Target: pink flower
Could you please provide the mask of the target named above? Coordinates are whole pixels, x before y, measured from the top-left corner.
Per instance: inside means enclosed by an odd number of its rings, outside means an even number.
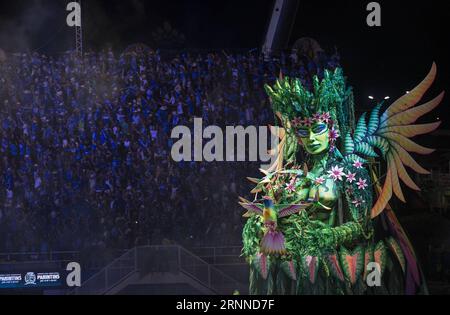
[[[328,124],[331,118],[331,115],[328,113],[323,113],[320,118],[322,121]]]
[[[348,187],[346,190],[346,193],[349,195],[353,195],[354,191],[352,187]]]
[[[288,184],[286,184],[286,188],[289,193],[295,192],[295,182],[292,182],[292,181]]]
[[[325,181],[325,179],[323,177],[320,177],[316,178],[314,182],[316,186],[317,185],[319,186],[322,185]]]
[[[356,173],[352,173],[350,172],[346,175],[345,175],[347,178],[347,182],[352,183],[354,181],[356,181]]]
[[[329,135],[331,142],[335,142],[339,137],[339,133],[336,129],[332,128],[330,131]]]
[[[307,127],[311,127],[313,122],[313,119],[311,118],[306,118],[302,121],[302,125],[306,126]]]
[[[352,200],[352,204],[356,207],[360,207],[364,202],[362,199],[358,199],[353,201]]]
[[[342,176],[344,175],[343,170],[343,168],[340,168],[337,166],[333,167],[332,167],[331,171],[328,171],[329,177],[333,179],[334,181],[338,180],[342,181]]]
[[[296,118],[291,121],[291,122],[294,127],[298,127],[302,122],[302,120],[298,117],[296,117]]]
[[[322,114],[318,113],[317,113],[313,115],[313,120],[316,122],[322,121]]]
[[[367,187],[368,187],[367,182],[367,180],[363,180],[361,177],[357,183],[358,189],[363,190]]]
[[[356,160],[353,165],[355,168],[360,169],[363,167],[363,163],[361,161],[357,160]]]

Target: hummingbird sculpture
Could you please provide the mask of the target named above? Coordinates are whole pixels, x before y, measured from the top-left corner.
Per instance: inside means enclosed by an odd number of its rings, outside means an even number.
[[[264,226],[266,229],[265,233],[260,245],[261,253],[266,255],[275,254],[279,254],[281,255],[286,253],[285,240],[283,233],[277,230],[278,224],[278,220],[300,212],[301,211],[307,208],[314,203],[314,200],[308,200],[307,202],[303,202],[299,204],[287,205],[275,205],[272,199],[268,197],[263,197],[263,203],[253,203],[241,198],[242,202],[238,203],[248,211],[243,217],[249,217],[252,213],[261,216],[263,219]]]

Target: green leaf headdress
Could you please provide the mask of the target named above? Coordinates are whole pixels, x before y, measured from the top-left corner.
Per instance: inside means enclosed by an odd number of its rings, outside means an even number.
[[[354,129],[355,119],[353,96],[352,89],[346,86],[346,81],[341,67],[333,71],[325,69],[322,80],[316,75],[313,79],[313,87],[312,91],[308,90],[298,78],[282,78],[277,81],[274,87],[265,86],[266,92],[270,96],[274,112],[281,121],[283,127],[279,135],[281,140],[278,150],[278,158],[276,163],[272,166],[270,170],[280,169],[284,159],[288,162],[294,161],[299,145],[295,135],[295,130],[300,126],[309,125],[317,121],[325,122],[329,125],[331,140],[333,143],[333,148],[338,135],[346,134]]]
[[[346,82],[341,67],[333,71],[325,70],[322,81],[316,75],[313,79],[313,91],[309,91],[302,83],[300,79],[287,77],[278,80],[273,88],[267,85],[265,86],[267,94],[271,97],[274,112],[282,119],[284,129],[295,128],[302,125],[307,125],[317,120],[321,120],[331,124],[343,134],[353,128],[354,124],[354,119],[353,96],[351,89],[346,87]]]

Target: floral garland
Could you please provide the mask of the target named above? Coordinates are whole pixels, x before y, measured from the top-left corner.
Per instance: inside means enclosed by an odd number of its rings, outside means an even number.
[[[312,116],[313,117],[308,117],[303,119],[299,117],[294,118],[291,122],[291,123],[294,128],[301,127],[310,127],[315,123],[324,123],[329,124],[333,122],[331,118],[331,117],[330,113],[326,112],[327,113],[317,113]]]

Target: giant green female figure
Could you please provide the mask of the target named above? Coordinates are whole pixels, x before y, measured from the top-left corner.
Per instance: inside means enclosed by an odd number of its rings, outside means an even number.
[[[276,163],[268,170],[263,171],[263,179],[249,179],[257,185],[251,193],[256,195],[252,202],[241,197],[241,204],[248,212],[243,216],[248,219],[243,232],[243,254],[250,265],[250,294],[426,294],[427,290],[422,273],[413,249],[389,202],[393,194],[405,203],[401,182],[413,190],[420,190],[405,169],[408,168],[420,174],[429,174],[413,158],[410,153],[428,154],[434,151],[415,143],[409,138],[435,130],[440,123],[416,124],[417,120],[440,104],[444,94],[420,106],[416,106],[435,79],[437,67],[433,64],[431,71],[417,87],[393,103],[383,112],[383,104],[377,105],[370,114],[363,114],[357,123],[354,118],[353,93],[347,86],[342,70],[325,71],[323,79],[315,77],[311,91],[304,87],[299,79],[280,78],[274,87],[265,86],[275,113],[281,125],[270,129],[280,137],[280,144],[273,154],[277,155]]]

